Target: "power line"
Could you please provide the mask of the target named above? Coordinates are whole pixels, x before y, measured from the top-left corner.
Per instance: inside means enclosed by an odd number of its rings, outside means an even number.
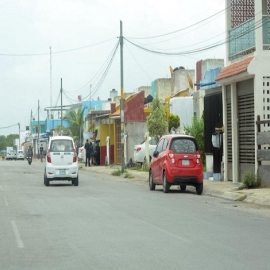
[[[16,124],[4,127],[0,127],[0,129],[4,129],[16,126],[18,125],[18,123]]]
[[[104,43],[105,43],[114,39],[116,38],[110,38],[110,39],[100,42],[93,44],[88,45],[76,48],[60,51],[52,52],[52,54],[57,54],[69,52],[83,49],[98,45]],[[21,56],[42,56],[51,54],[51,52],[47,53],[34,53],[20,54],[16,54],[0,53],[0,56]]]
[[[183,51],[173,52],[168,52],[153,50],[143,47],[129,40],[124,37],[124,39],[133,45],[141,49],[152,53],[170,56],[181,55],[195,54],[201,52],[205,51],[218,47],[227,43],[233,39],[227,38],[227,39],[219,41],[216,42],[207,46],[199,48],[192,50]],[[233,40],[235,40],[246,35],[247,34],[257,29],[262,27],[263,25],[267,24],[267,21],[263,23],[262,24],[262,20],[260,20],[253,26],[255,27],[250,28],[247,30],[239,34],[234,36]]]
[[[170,35],[175,33],[180,32],[184,30],[188,29],[201,23],[208,20],[221,13],[225,11],[231,7],[229,7],[227,8],[222,10],[202,20],[188,26],[171,32],[159,35],[147,37],[137,38],[132,38],[131,36],[131,39],[151,39],[165,36]]]

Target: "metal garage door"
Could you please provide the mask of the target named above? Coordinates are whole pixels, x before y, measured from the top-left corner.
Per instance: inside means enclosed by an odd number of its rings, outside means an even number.
[[[255,171],[255,139],[254,100],[254,86],[253,79],[237,83],[238,105],[238,132],[239,154],[239,173],[240,181],[243,181],[245,172],[250,171]]]

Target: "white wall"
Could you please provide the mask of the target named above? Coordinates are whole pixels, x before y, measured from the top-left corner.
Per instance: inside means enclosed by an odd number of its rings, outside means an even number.
[[[193,107],[193,97],[176,97],[170,99],[170,113],[173,114],[178,115],[180,119],[180,129],[179,127],[180,133],[183,133],[185,124],[186,125],[192,125],[192,119],[194,114]]]

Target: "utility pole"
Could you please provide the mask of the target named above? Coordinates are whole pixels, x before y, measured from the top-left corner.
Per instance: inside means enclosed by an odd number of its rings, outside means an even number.
[[[124,109],[124,92],[123,73],[123,44],[122,25],[122,21],[120,21],[120,65],[121,83],[121,91],[120,106],[120,110],[121,128],[121,170],[123,174],[125,166],[124,155],[124,145],[125,135],[124,137],[125,132],[125,128]]]
[[[37,146],[38,148],[38,154],[39,152],[39,136],[40,130],[39,117],[39,99],[38,101],[38,138],[37,142],[38,142]]]
[[[63,128],[63,124],[62,115],[62,77],[61,80],[61,91],[60,89],[61,95],[61,130]],[[62,136],[62,131],[61,134]]]
[[[20,123],[18,123],[19,131],[19,149],[17,150],[20,150],[21,149],[20,144]]]

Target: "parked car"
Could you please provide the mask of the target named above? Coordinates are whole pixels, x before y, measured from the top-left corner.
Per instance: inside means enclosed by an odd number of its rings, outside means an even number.
[[[17,155],[16,150],[10,150],[7,152],[6,159],[7,160],[17,160]]]
[[[79,160],[81,160],[85,161],[85,151],[84,146],[83,146],[79,148],[78,152],[78,156]]]
[[[79,182],[78,163],[78,159],[74,142],[72,137],[66,136],[55,136],[50,138],[49,145],[47,150],[45,166],[44,177],[44,185],[49,186],[50,181],[59,180],[66,180],[71,181],[74,186],[78,186]]]
[[[24,151],[22,150],[18,150],[17,155],[17,160],[24,160]]]
[[[136,163],[140,163],[140,164],[144,163],[146,159],[145,150],[145,139],[142,143],[134,146],[134,162]],[[151,160],[152,159],[153,153],[157,145],[158,139],[154,137],[148,137],[149,139],[149,160]]]
[[[187,185],[194,186],[198,195],[201,195],[203,191],[203,167],[199,149],[195,138],[191,136],[175,134],[170,134],[168,135],[164,135],[160,140],[153,154],[153,157],[150,164],[149,175],[149,186],[150,190],[155,190],[155,185],[163,185],[163,189],[164,193],[168,193],[171,185],[180,185],[181,190],[185,191]]]

